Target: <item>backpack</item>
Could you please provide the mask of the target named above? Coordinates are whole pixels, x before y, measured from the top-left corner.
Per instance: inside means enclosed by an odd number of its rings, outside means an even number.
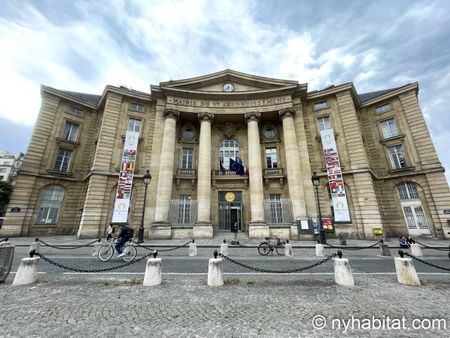
[[[128,240],[132,238],[133,238],[134,234],[134,230],[131,228],[127,227],[126,230],[126,240]]]

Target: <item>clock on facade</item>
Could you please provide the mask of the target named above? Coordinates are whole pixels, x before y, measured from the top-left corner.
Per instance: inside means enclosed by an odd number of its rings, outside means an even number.
[[[223,90],[226,92],[232,92],[234,89],[234,85],[232,83],[228,82],[223,85]]]

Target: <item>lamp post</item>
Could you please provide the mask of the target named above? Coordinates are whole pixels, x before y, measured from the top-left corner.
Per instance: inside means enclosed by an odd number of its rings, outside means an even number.
[[[322,225],[322,218],[320,206],[320,202],[318,192],[318,188],[320,184],[320,177],[314,172],[311,178],[313,186],[315,187],[315,196],[317,201],[318,211],[319,224],[320,236],[320,243],[322,244],[326,244],[326,239],[325,232]]]
[[[143,177],[145,188],[144,199],[143,204],[143,208],[141,222],[139,229],[138,238],[138,243],[143,243],[144,231],[144,224],[145,208],[146,204],[147,188],[151,181],[152,177],[148,169],[143,176]]]

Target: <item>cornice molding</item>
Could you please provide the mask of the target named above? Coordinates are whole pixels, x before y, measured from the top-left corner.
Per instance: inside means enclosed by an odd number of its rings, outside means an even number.
[[[419,85],[418,82],[414,82],[406,85],[402,87],[396,89],[384,94],[371,99],[361,104],[361,107],[367,107],[374,104],[384,101],[388,99],[402,94],[408,91],[415,90],[417,95],[419,89]]]

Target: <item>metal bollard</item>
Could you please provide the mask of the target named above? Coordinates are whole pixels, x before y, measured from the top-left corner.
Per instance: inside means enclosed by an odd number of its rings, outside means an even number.
[[[189,250],[188,254],[190,257],[197,256],[197,247],[195,243],[196,242],[193,242],[189,244]]]
[[[157,253],[156,249],[153,254],[153,258],[149,258],[147,261],[145,274],[143,284],[145,286],[153,286],[160,285],[161,283],[161,262],[162,262],[161,258],[156,258],[157,254]]]
[[[354,286],[354,281],[348,259],[344,258],[342,258],[342,252],[338,250],[337,255],[338,253],[338,258],[333,258],[334,264],[334,272],[335,280],[336,284],[346,286]]]
[[[217,258],[218,252],[217,254],[217,250],[215,250],[214,253],[214,258],[209,259],[208,272],[208,280],[207,282],[208,286],[213,287],[224,286],[223,273],[222,258]]]
[[[223,256],[228,256],[229,252],[228,254],[228,245],[225,239],[224,238],[222,245],[221,243],[220,252]]]
[[[38,268],[38,264],[40,259],[39,257],[33,257],[36,251],[32,250],[30,252],[30,258],[24,258],[22,259],[14,280],[12,285],[26,285],[31,284],[37,281]]]
[[[316,243],[316,256],[321,257],[325,256],[324,255],[324,248],[323,244],[318,243],[317,245]]]
[[[411,258],[404,258],[404,254],[402,250],[398,250],[400,257],[394,257],[396,271],[397,275],[397,279],[399,283],[412,286],[420,286],[421,284]]]
[[[422,253],[421,249],[419,244],[417,244],[413,243],[412,245],[411,243],[411,253],[412,255],[417,257],[421,257],[423,256]]]
[[[380,252],[381,256],[391,256],[390,250],[388,245],[386,244],[381,240],[380,239],[379,249],[380,247]]]

